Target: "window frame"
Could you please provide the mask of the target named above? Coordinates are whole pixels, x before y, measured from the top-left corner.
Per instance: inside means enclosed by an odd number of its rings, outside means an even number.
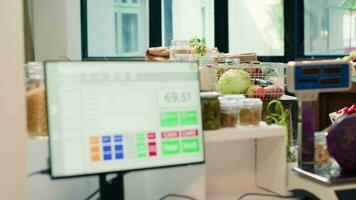
[[[304,49],[304,0],[283,0],[284,28],[284,56],[258,56],[258,61],[269,62],[287,62],[292,60],[313,59],[330,59],[345,56],[343,55],[306,55]],[[229,52],[229,47],[228,6],[228,0],[214,0],[214,21],[215,45],[220,51],[225,53]],[[148,0],[149,14],[149,47],[154,47],[161,46],[163,37],[162,26],[163,22],[162,15],[162,0]],[[82,60],[144,60],[144,56],[134,57],[89,57],[88,55],[86,10],[86,0],[81,0],[81,19],[82,41]]]
[[[127,55],[123,56],[89,56],[88,47],[88,33],[87,10],[87,0],[80,0],[80,7],[81,25],[80,23],[81,29],[81,45],[82,61],[108,61],[131,60],[145,60],[145,56],[131,56]],[[148,24],[149,38],[149,46],[161,46],[161,34],[157,34],[158,31],[161,32],[161,12],[156,12],[157,9],[161,10],[161,5],[160,0],[148,0],[148,8],[149,20]],[[131,8],[138,5],[135,4],[128,4],[127,6],[125,3],[123,7]],[[122,5],[120,4],[121,0],[115,0],[115,6]],[[129,0],[130,2],[133,0]],[[116,50],[119,51],[121,50]]]

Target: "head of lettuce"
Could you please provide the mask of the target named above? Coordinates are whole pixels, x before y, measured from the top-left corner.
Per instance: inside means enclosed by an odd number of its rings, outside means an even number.
[[[217,90],[222,94],[244,94],[248,88],[252,85],[252,80],[248,72],[238,69],[231,69],[227,71],[220,77],[220,78],[217,83]]]

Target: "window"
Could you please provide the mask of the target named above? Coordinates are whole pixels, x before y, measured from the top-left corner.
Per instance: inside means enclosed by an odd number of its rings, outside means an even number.
[[[137,13],[133,14],[130,14],[126,13],[122,15],[122,36],[121,47],[123,54],[132,53],[138,53],[139,51],[138,40],[139,42],[138,31],[138,27],[139,29],[138,22],[138,15]]]
[[[356,50],[356,1],[352,0],[304,0],[304,43],[305,55],[340,55],[349,54],[352,50]]]
[[[144,56],[145,52],[149,45],[149,41],[148,25],[149,21],[148,12],[148,0],[87,0],[87,51],[88,57],[121,57]]]
[[[162,0],[162,44],[169,47],[171,43],[171,40],[188,40],[195,36],[202,38],[206,38],[207,45],[211,47],[214,46],[214,0]]]
[[[283,4],[283,0],[229,0],[229,14],[228,18],[229,22],[229,52],[240,53],[255,52],[260,56],[284,56],[284,25]]]

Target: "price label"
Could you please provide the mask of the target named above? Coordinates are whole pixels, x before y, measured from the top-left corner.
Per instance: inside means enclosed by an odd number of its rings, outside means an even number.
[[[197,104],[197,98],[193,90],[187,89],[166,89],[159,91],[159,105],[162,107],[191,106],[193,106]]]

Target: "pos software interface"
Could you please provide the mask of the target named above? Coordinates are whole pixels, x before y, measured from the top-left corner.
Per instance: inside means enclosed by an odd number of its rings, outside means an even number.
[[[51,174],[54,178],[71,176],[95,174],[110,172],[190,164],[204,162],[204,149],[199,91],[198,68],[197,63],[121,62],[46,62],[46,83],[49,133]]]

